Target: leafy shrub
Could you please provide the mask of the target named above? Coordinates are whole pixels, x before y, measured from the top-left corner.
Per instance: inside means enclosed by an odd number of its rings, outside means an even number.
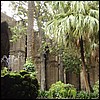
[[[77,98],[82,99],[90,99],[92,97],[89,95],[90,94],[85,91],[81,91],[77,93]]]
[[[7,68],[5,66],[1,71],[1,76],[3,76],[9,73]]]
[[[93,87],[94,92],[93,93],[94,98],[98,98],[99,100],[99,79],[96,83],[95,81],[95,85]]]
[[[52,84],[49,90],[49,96],[47,97],[52,98],[67,98],[65,97],[69,98],[67,97],[71,98],[75,98],[76,94],[76,90],[73,85],[69,84],[65,84],[60,81],[59,81],[54,84]]]
[[[31,58],[29,58],[25,61],[27,62],[24,64],[24,70],[28,71],[29,72],[35,72],[35,66]]]
[[[33,76],[28,72],[24,70],[25,71],[21,71],[18,73],[19,72],[14,73],[16,72],[11,72],[7,74],[6,74],[3,76],[1,76],[1,98],[4,99],[35,99],[38,95],[38,91],[39,87],[38,82],[35,76]]]
[[[85,91],[81,91],[78,93],[77,94],[77,98],[82,99],[99,99],[99,81],[97,81],[93,87],[94,92],[91,92],[90,94]]]
[[[75,55],[72,54],[74,53],[67,53],[63,56],[63,60],[66,72],[69,72],[70,71],[75,73],[78,74],[80,73],[81,65],[80,57],[78,57]]]
[[[39,90],[38,96],[39,100],[41,97],[41,99],[48,98],[49,95],[49,91],[43,91]]]
[[[33,62],[31,58],[28,58],[26,61],[25,65],[24,63],[24,68],[23,69],[31,74],[31,76],[36,76],[35,64]]]

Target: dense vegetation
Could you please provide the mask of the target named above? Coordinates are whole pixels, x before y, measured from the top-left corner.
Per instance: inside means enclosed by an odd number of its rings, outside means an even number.
[[[26,53],[27,57],[26,62],[24,65],[24,70],[23,70],[19,72],[12,72],[8,71],[5,69],[1,71],[1,94],[2,98],[11,98],[16,99],[14,98],[23,99],[47,98],[50,99],[60,99],[64,98],[69,99],[99,99],[99,82],[98,80],[92,88],[93,89],[93,93],[90,88],[91,84],[88,78],[89,68],[91,69],[93,65],[92,64],[93,61],[95,65],[95,67],[98,67],[98,62],[91,60],[91,58],[95,58],[95,60],[99,59],[97,52],[99,52],[97,50],[99,47],[99,2],[97,1],[42,1],[12,1],[10,6],[12,6],[13,11],[19,10],[18,11],[18,12],[13,15],[15,16],[19,16],[21,20],[21,23],[17,23],[17,25],[13,27],[11,27],[12,35],[13,33],[12,40],[9,42],[15,42],[24,35],[26,36]],[[54,55],[54,57],[58,59],[57,60],[58,65],[60,74],[58,76],[60,81],[57,82],[51,85],[51,86],[47,91],[45,87],[46,81],[46,66],[46,59],[47,55],[46,54],[48,50],[50,56]],[[82,91],[77,91],[77,89],[72,85],[74,84],[64,84],[64,75],[68,73],[67,72],[75,73],[80,76],[80,72],[83,72],[83,83],[85,87],[86,91],[80,90]],[[35,57],[35,51],[39,52],[39,58],[41,59],[40,70],[40,83],[41,81],[40,86],[39,88],[38,82],[36,78],[35,63],[34,65]],[[36,36],[37,34],[39,37],[39,50],[35,49],[36,41]],[[46,52],[45,48],[47,47],[49,48]],[[38,27],[38,29],[37,30],[33,27]],[[36,26],[33,23],[37,22]],[[47,57],[51,60],[52,58]],[[37,31],[36,35],[35,33],[35,31]],[[33,59],[28,59],[30,57]],[[64,72],[65,69],[65,73]]]
[[[38,94],[39,87],[38,80],[36,78],[35,70],[33,66],[35,66],[31,63],[30,59],[28,65],[26,61],[25,68],[25,70],[20,70],[20,72],[11,72],[6,69],[8,68],[4,68],[1,72],[1,92],[2,90],[1,94],[1,98],[4,99],[33,99],[37,98]]]
[[[39,85],[37,80],[35,74],[33,74],[25,70],[21,70],[18,74],[18,72],[10,72],[6,70],[8,69],[4,68],[2,71],[1,76],[2,74],[1,79],[1,98],[4,99],[37,99],[35,98],[40,99],[58,99],[56,98],[61,99],[99,99],[99,81],[97,81],[93,87],[93,92],[90,93],[90,94],[85,91],[77,91],[77,90],[74,86],[74,85],[69,84],[65,84],[60,81],[56,82],[57,83],[52,84],[48,91],[42,91],[39,89]]]
[[[57,82],[51,85],[50,89],[47,91],[41,91],[40,89],[38,96],[39,100],[40,98],[43,99],[48,99],[46,98],[51,99],[99,99],[99,81],[97,81],[93,87],[93,89],[94,91],[90,93],[87,92],[82,90],[81,91],[77,91],[77,90],[73,85],[69,84],[65,84],[60,81]]]

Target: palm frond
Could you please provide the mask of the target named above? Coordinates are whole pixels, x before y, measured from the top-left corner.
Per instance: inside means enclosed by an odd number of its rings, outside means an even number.
[[[86,2],[80,1],[75,1],[71,2],[72,1],[68,2],[69,3],[65,5],[67,6],[62,5],[62,4],[58,6],[62,6],[67,8],[68,6],[69,8],[66,13],[64,12],[55,14],[54,17],[54,19],[52,21],[48,22],[47,27],[46,25],[48,33],[52,34],[52,36],[53,34],[56,41],[56,38],[59,43],[62,39],[60,38],[63,38],[63,41],[67,39],[63,37],[67,35],[70,37],[74,37],[73,36],[77,38],[81,36],[81,35],[85,36],[94,34],[98,32],[99,30],[99,10],[93,8],[93,4],[90,3],[92,2],[84,1]]]

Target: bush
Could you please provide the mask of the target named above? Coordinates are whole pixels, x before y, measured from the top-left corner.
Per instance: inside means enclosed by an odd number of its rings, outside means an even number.
[[[71,72],[77,74],[79,74],[81,69],[81,63],[80,56],[77,56],[77,54],[74,48],[74,52],[72,48],[72,52],[71,49],[66,49],[66,51],[63,56],[63,61],[66,72],[67,74],[67,72]]]
[[[3,76],[9,73],[9,72],[7,67],[3,67],[1,71],[1,76]]]
[[[77,94],[77,98],[82,99],[99,99],[99,81],[97,81],[93,87],[93,92],[90,93],[90,94],[85,91],[81,91],[78,93]]]
[[[49,94],[49,91],[43,91],[39,90],[38,97],[38,99],[44,99],[48,98]]]
[[[26,61],[26,63],[24,65],[24,70],[28,71],[29,72],[35,72],[35,66],[31,58],[27,58]]]
[[[93,97],[99,99],[99,79],[96,83],[95,81],[95,86],[94,84],[93,89],[94,93],[93,91]]]
[[[65,84],[60,81],[59,81],[54,84],[52,84],[49,90],[49,94],[48,98],[75,98],[76,96],[76,90],[73,85],[69,84]]]
[[[85,91],[81,91],[77,93],[77,98],[80,99],[90,99],[92,97],[89,95],[90,94]]]
[[[1,98],[4,99],[35,99],[38,95],[38,91],[39,87],[38,82],[35,76],[28,72],[24,70],[25,71],[21,71],[18,73],[19,72],[14,73],[16,72],[11,72],[1,76]]]

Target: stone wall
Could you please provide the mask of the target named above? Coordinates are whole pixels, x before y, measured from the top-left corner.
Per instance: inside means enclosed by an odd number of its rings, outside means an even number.
[[[22,36],[21,38],[16,41],[18,42],[14,42],[12,43],[11,41],[10,46],[10,50],[9,63],[9,67],[11,67],[13,71],[20,71],[18,70],[23,69],[23,65],[25,62],[25,36]],[[17,21],[14,19],[1,12],[1,22],[6,21],[9,25],[11,27],[16,25]],[[9,34],[11,40],[12,34],[10,31],[11,34]]]
[[[10,66],[13,70],[14,72],[14,70],[18,71],[23,69],[23,65],[25,64],[25,37],[23,37],[19,39],[17,40],[19,41],[12,43],[12,46],[10,50],[10,65],[9,68]]]
[[[6,15],[5,13],[1,12],[1,22],[5,21],[10,25],[8,26],[12,26],[16,25],[16,20]]]
[[[47,89],[49,89],[52,84],[57,82],[59,79],[59,73],[58,64],[55,60],[54,58],[53,60],[51,55],[47,63],[47,70],[46,74],[48,74],[46,76],[47,80],[46,78],[47,82]]]

